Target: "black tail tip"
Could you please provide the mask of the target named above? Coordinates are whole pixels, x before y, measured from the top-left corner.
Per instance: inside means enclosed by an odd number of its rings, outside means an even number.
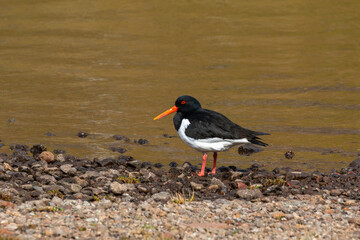
[[[258,139],[252,139],[251,138],[250,143],[262,146],[266,147],[267,145],[268,147],[268,144],[263,142]]]

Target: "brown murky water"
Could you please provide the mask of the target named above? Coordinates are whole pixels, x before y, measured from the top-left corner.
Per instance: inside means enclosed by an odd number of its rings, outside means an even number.
[[[127,153],[142,161],[169,163],[171,161],[200,163],[201,154],[191,149],[178,138],[164,138],[162,134],[176,135],[171,116],[154,122],[153,117],[172,106],[179,95],[187,94],[198,98],[204,107],[221,112],[242,126],[272,134],[263,138],[270,146],[263,151],[250,157],[238,156],[236,148],[219,155],[219,164],[247,167],[256,161],[270,168],[274,166],[288,166],[306,169],[326,169],[344,167],[357,156],[360,147],[360,80],[360,20],[358,0],[337,1],[333,0],[305,1],[146,1],[47,1],[1,1],[0,14],[0,137],[6,144],[0,151],[6,151],[11,143],[35,144],[40,142],[50,149],[65,149],[68,153],[83,157],[108,157],[117,155],[109,150],[109,146],[121,146],[128,149]],[[111,137],[115,134],[126,135],[132,139],[145,138],[151,143],[143,146],[116,141]],[[292,149],[296,155],[293,160],[286,160],[283,153]],[[81,139],[76,136],[80,130],[90,133],[89,138]],[[57,136],[45,136],[48,131]],[[15,123],[7,122],[14,117]]]

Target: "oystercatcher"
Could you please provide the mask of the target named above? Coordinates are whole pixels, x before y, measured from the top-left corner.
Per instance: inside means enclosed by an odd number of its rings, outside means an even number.
[[[191,147],[203,153],[203,161],[201,170],[198,176],[204,176],[207,157],[207,152],[214,152],[213,157],[213,168],[211,173],[215,174],[216,170],[217,152],[225,151],[234,146],[245,143],[251,143],[263,146],[267,146],[267,144],[261,141],[258,135],[269,135],[268,133],[258,132],[243,128],[236,124],[220,113],[202,108],[198,100],[185,94],[177,99],[173,107],[154,118],[155,121],[176,111],[173,121],[176,129],[181,139]]]

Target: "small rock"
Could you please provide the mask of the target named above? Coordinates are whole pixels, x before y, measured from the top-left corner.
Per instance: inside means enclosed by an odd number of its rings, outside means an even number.
[[[238,181],[236,182],[237,184],[237,188],[240,189],[248,189],[248,186],[242,182]]]
[[[190,185],[193,189],[198,191],[202,189],[203,189],[203,184],[195,183],[196,182],[191,182]]]
[[[0,201],[0,208],[11,208],[15,206],[12,202],[1,200]]]
[[[360,226],[360,218],[349,218],[348,222],[351,223],[355,224],[359,226]]]
[[[13,171],[13,169],[9,164],[5,162],[4,165],[5,170],[9,171]]]
[[[238,152],[240,155],[244,155],[248,156],[254,153],[256,153],[262,151],[263,151],[263,149],[252,144],[245,144],[243,145],[238,148]]]
[[[356,201],[354,200],[347,200],[345,203],[345,205],[350,206],[355,206],[356,205]]]
[[[57,155],[55,159],[57,160],[55,161],[64,162],[65,160],[65,158],[63,154],[58,154],[60,155]]]
[[[53,203],[58,206],[62,205],[63,204],[63,200],[60,198],[56,196],[55,195],[51,201]]]
[[[280,219],[284,217],[285,217],[285,213],[284,213],[280,211],[276,212],[275,212],[271,214],[272,217],[276,219]]]
[[[211,184],[212,185],[217,185],[224,191],[225,189],[225,191],[227,190],[227,186],[220,180],[214,177],[213,179],[212,177]]]
[[[149,191],[149,189],[145,186],[141,186],[141,185],[137,187],[140,192],[148,193]]]
[[[215,191],[219,189],[219,186],[217,185],[211,185],[207,188],[211,191]]]
[[[358,158],[356,159],[349,164],[349,167],[352,168],[360,168],[360,158]]]
[[[112,137],[116,140],[124,140],[126,142],[130,142],[130,139],[128,137],[120,135],[115,135]]]
[[[78,183],[81,187],[85,187],[88,186],[89,182],[88,184],[88,181],[85,180],[80,178],[77,176],[76,175],[73,179],[73,180],[77,185]]]
[[[48,151],[45,151],[43,152],[38,156],[39,160],[45,161],[50,163],[55,161],[55,159],[54,154]]]
[[[333,196],[339,196],[341,193],[342,192],[338,189],[334,189],[330,191],[330,195]]]
[[[295,155],[293,151],[286,151],[288,152],[284,152],[286,153],[284,154],[287,159],[292,159]]]
[[[148,140],[140,138],[137,142],[137,143],[141,145],[147,144],[150,142]]]
[[[232,172],[231,179],[232,180],[238,179],[242,177],[244,174],[243,172]]]
[[[110,200],[104,198],[102,199],[101,200],[98,204],[103,208],[106,209],[111,207],[112,203]]]
[[[153,200],[158,201],[165,202],[169,200],[170,198],[170,194],[167,192],[161,192],[154,194],[152,197]]]
[[[109,149],[114,152],[125,153],[127,150],[125,148],[117,147],[110,147]]]
[[[44,231],[44,235],[49,237],[52,236],[53,236],[54,232],[50,229],[45,229]]]
[[[280,169],[277,167],[275,168],[271,171],[275,174],[279,174],[280,173]]]
[[[154,166],[154,167],[159,168],[163,167],[163,164],[159,163],[155,163]]]
[[[150,172],[146,173],[143,175],[143,177],[146,182],[150,182],[154,180],[156,176],[154,173]]]
[[[11,239],[13,238],[9,236],[13,236],[15,233],[12,231],[10,231],[4,228],[0,228],[0,236],[5,239],[8,239],[8,236],[10,240]]]
[[[77,193],[81,191],[82,187],[80,185],[76,184],[70,184],[70,191],[73,193]]]
[[[34,155],[32,156],[36,157],[43,152],[47,151],[46,147],[40,144],[36,145],[32,145],[34,146],[30,149],[30,152]]]
[[[72,167],[72,164],[63,164],[65,165],[61,165],[60,168],[64,173],[68,173]]]
[[[173,161],[174,162],[172,162],[168,165],[173,168],[177,167],[179,165],[177,163]]]
[[[333,209],[325,209],[324,212],[324,214],[332,214],[336,211]]]
[[[76,135],[80,138],[86,138],[89,134],[85,132],[80,132]]]
[[[27,145],[19,144],[12,144],[10,147],[11,150],[18,150],[26,152],[29,151],[29,147]]]
[[[5,228],[10,231],[15,231],[18,227],[18,225],[14,223],[9,223],[11,224],[8,224]]]
[[[52,151],[54,152],[52,153],[57,154],[65,154],[66,152],[66,150],[56,149]]]
[[[258,189],[242,189],[244,190],[239,190],[236,192],[236,196],[241,199],[248,200],[256,199],[257,198],[261,198],[263,196],[262,192]]]
[[[75,193],[74,196],[76,199],[81,199],[85,196],[81,193]]]
[[[32,184],[25,184],[20,186],[22,187],[22,188],[26,190],[30,190],[34,188],[33,187]]]
[[[129,178],[139,178],[140,177],[140,173],[138,172],[130,172],[129,174]]]
[[[121,184],[115,181],[116,182],[112,182],[110,186],[110,189],[113,193],[118,194],[123,194],[125,192],[135,190],[135,188],[134,184]]]
[[[44,184],[48,184],[55,183],[56,181],[56,180],[53,176],[45,174],[46,175],[42,175],[38,177],[38,181]]]
[[[9,118],[8,121],[10,123],[15,123],[15,119],[13,118]]]
[[[148,162],[142,162],[140,166],[140,168],[148,169],[152,167],[154,165],[152,163]]]

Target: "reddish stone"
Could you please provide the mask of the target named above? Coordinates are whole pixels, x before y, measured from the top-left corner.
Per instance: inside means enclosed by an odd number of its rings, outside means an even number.
[[[245,184],[241,182],[237,182],[238,189],[248,189],[248,186]]]
[[[13,203],[8,201],[0,200],[0,208],[10,208],[15,206]]]
[[[4,235],[5,236],[10,236],[14,235],[14,232],[12,231],[10,231],[4,228],[0,228],[0,236]]]

